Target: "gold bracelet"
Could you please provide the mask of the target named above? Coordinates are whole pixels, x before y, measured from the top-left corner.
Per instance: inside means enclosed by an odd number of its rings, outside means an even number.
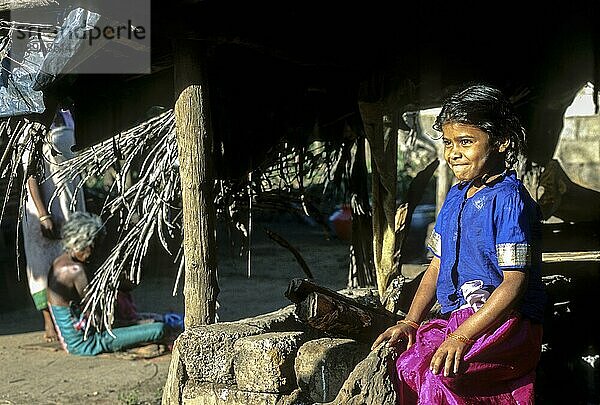
[[[452,333],[448,333],[447,336],[448,337],[460,342],[467,344],[471,344],[475,343],[475,340],[469,338],[463,335],[459,334]]]
[[[413,321],[406,319],[402,319],[397,322],[397,324],[405,324],[412,327],[412,328],[417,329],[419,328],[419,324]]]
[[[43,222],[48,219],[52,218],[52,215],[48,214],[49,215],[44,215],[40,217],[39,216],[39,221],[42,222]]]

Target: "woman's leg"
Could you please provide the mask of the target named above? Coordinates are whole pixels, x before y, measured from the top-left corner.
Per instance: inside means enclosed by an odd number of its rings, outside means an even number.
[[[162,322],[153,322],[137,325],[112,329],[112,332],[115,337],[111,336],[106,330],[100,335],[101,345],[106,352],[112,352],[121,351],[131,347],[138,346],[159,341],[165,337],[167,333],[167,325]]]

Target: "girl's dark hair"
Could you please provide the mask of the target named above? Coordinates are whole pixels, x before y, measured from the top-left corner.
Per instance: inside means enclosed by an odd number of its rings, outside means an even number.
[[[509,99],[505,97],[501,91],[493,87],[482,84],[469,86],[453,94],[443,103],[442,108],[432,127],[438,131],[442,131],[442,126],[449,123],[459,123],[476,127],[488,134],[492,143],[496,145],[508,139],[509,145],[506,151],[505,160],[507,167],[512,167],[518,160],[518,154],[525,154],[525,132],[517,116]]]

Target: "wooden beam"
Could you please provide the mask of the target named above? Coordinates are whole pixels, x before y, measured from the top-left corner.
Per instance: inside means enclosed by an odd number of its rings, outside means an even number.
[[[600,261],[600,251],[582,251],[580,252],[552,252],[542,253],[542,261],[545,263],[570,262],[591,261]]]
[[[373,103],[359,101],[359,107],[371,153],[372,183],[372,201],[373,253],[377,285],[380,297],[383,298],[386,288],[393,275],[393,257],[395,249],[395,222],[397,190],[397,127],[392,120],[384,125],[384,115],[389,112],[387,106],[382,102]],[[363,86],[370,87],[367,81]]]

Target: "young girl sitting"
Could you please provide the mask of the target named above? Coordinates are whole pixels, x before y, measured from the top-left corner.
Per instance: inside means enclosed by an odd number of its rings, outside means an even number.
[[[443,132],[444,158],[459,181],[450,189],[439,213],[428,246],[433,256],[405,318],[382,333],[374,342],[373,349],[385,341],[389,347],[406,343],[406,350],[397,357],[395,381],[400,404],[420,403],[425,404],[509,403],[534,404],[535,371],[541,354],[542,323],[546,296],[541,278],[540,223],[540,209],[511,168],[516,163],[518,154],[523,152],[525,133],[509,102],[498,89],[482,85],[474,85],[452,95],[443,105],[433,127]],[[441,317],[425,322],[436,299],[441,307]]]

